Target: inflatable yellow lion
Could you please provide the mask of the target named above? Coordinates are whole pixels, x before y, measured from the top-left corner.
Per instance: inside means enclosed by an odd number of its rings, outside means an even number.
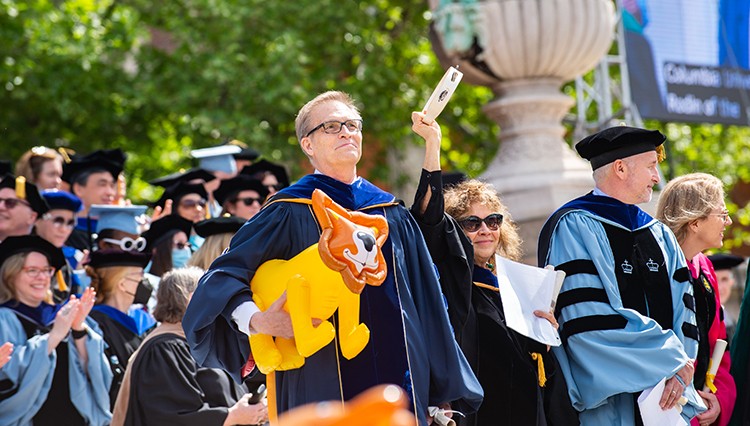
[[[331,342],[335,336],[334,326],[328,320],[338,308],[339,338],[342,355],[350,359],[359,354],[369,341],[369,330],[365,324],[359,323],[359,296],[366,284],[380,286],[388,273],[381,249],[388,236],[387,220],[381,216],[348,211],[334,202],[323,192],[316,189],[312,196],[313,211],[322,229],[319,241],[289,260],[270,260],[260,266],[250,283],[254,301],[261,311],[265,310],[286,291],[287,301],[284,307],[290,314],[295,339],[287,339],[260,334],[250,335],[250,345],[257,367],[265,374],[278,370],[288,370],[302,367],[305,359]],[[317,328],[312,325],[313,317],[324,320]]]

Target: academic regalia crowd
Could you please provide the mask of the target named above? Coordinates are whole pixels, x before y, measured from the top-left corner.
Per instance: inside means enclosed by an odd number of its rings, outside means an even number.
[[[750,308],[743,303],[738,319],[724,312],[736,271],[744,259],[728,254],[703,255],[703,251],[721,249],[721,240],[691,245],[716,216],[716,230],[732,222],[723,209],[723,189],[715,193],[713,204],[683,225],[674,225],[666,205],[655,219],[629,201],[614,196],[601,169],[644,155],[656,157],[665,137],[659,133],[625,127],[601,131],[576,145],[580,154],[591,162],[598,188],[568,203],[550,217],[539,239],[539,266],[551,265],[567,274],[554,310],[534,315],[558,328],[563,344],[552,348],[509,326],[496,265],[499,258],[519,260],[520,237],[510,215],[491,185],[463,177],[443,187],[447,175],[439,170],[439,145],[428,145],[421,179],[411,208],[361,177],[346,183],[321,171],[292,181],[284,168],[237,140],[190,152],[197,166],[149,181],[162,194],[152,202],[133,206],[126,191],[127,154],[118,148],[79,154],[69,149],[31,148],[15,165],[0,161],[0,425],[263,424],[276,415],[319,400],[350,401],[377,384],[393,383],[404,393],[407,408],[417,423],[454,421],[459,425],[525,425],[642,424],[637,396],[663,379],[684,419],[695,424],[747,424],[750,420],[748,383]],[[254,395],[263,393],[267,378],[256,369],[247,336],[257,332],[248,318],[271,307],[258,305],[248,285],[254,273],[269,259],[289,259],[319,241],[322,225],[312,213],[311,200],[319,189],[345,210],[386,217],[389,235],[382,250],[388,272],[382,285],[364,288],[359,315],[371,332],[366,349],[353,359],[339,357],[337,340],[306,359],[303,367],[270,373],[268,386],[274,386],[269,409]],[[301,133],[302,137],[361,134],[361,119],[339,117]],[[723,339],[731,343],[712,370],[714,351]],[[429,141],[431,125],[415,131]]]

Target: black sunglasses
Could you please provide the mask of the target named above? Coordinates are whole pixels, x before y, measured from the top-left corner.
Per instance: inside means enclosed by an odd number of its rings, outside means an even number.
[[[258,204],[262,204],[263,200],[260,198],[249,197],[246,197],[242,198],[238,198],[231,201],[234,203],[241,202],[246,206],[250,206],[254,203],[257,202]]]
[[[484,218],[483,219],[476,216],[470,216],[466,218],[457,221],[466,232],[474,232],[478,231],[481,227],[482,222],[484,222],[490,230],[497,230],[501,225],[503,221],[503,215],[498,213],[494,213],[496,214],[491,214]]]

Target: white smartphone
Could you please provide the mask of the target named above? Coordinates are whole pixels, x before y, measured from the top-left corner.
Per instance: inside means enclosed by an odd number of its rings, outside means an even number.
[[[436,87],[422,110],[425,115],[423,122],[430,125],[444,109],[462,78],[463,74],[454,67],[449,67]]]

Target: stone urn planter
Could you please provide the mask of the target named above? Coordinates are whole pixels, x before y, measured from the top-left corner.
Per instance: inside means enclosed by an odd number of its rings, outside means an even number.
[[[459,65],[466,82],[490,87],[495,95],[494,99],[483,107],[484,112],[500,126],[500,148],[482,178],[494,184],[521,228],[526,259],[530,261],[534,258],[539,230],[548,216],[563,203],[590,190],[593,185],[590,166],[570,149],[563,139],[565,130],[561,121],[575,101],[560,91],[562,84],[592,69],[609,49],[613,41],[615,21],[614,5],[611,0],[498,0],[453,2],[429,0],[433,16],[431,32],[434,50],[443,65]]]

